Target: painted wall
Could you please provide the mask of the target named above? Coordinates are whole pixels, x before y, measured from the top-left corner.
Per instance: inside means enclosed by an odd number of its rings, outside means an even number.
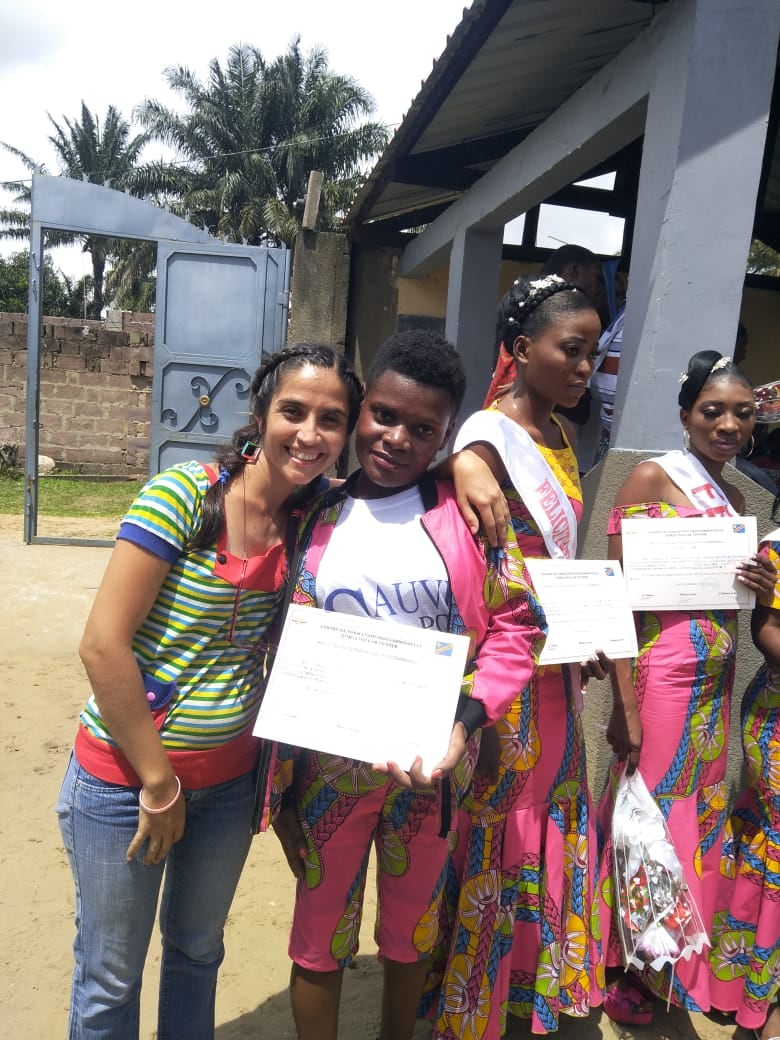
[[[744,288],[740,317],[749,332],[748,353],[743,368],[755,385],[780,378],[780,279],[778,279],[778,291]],[[398,278],[398,313],[409,318],[416,315],[445,319],[448,271],[446,266],[419,279]],[[506,261],[501,264],[499,297],[508,290],[515,278],[521,275],[538,274],[539,266]],[[692,343],[686,357],[705,347],[705,343]],[[492,345],[493,328],[486,330],[487,341]]]

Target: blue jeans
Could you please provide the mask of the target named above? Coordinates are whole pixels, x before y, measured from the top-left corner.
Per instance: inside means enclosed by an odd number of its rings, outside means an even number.
[[[160,918],[162,956],[158,1012],[158,1040],[213,1040],[216,975],[224,955],[223,928],[251,842],[250,826],[255,790],[253,772],[209,788],[185,792],[187,807],[184,835],[161,864],[146,866],[143,862],[144,848],[133,862],[126,862],[126,850],[136,830],[138,818],[138,790],[101,781],[90,774],[71,756],[57,808],[61,831],[75,881],[76,903],[74,952],[75,960],[68,1037],[73,1040],[138,1040],[141,982],[160,890],[163,884]]]

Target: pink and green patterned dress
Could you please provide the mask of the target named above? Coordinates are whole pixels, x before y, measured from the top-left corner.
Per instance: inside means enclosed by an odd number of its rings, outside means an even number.
[[[495,727],[500,747],[497,781],[476,777],[458,820],[457,842],[446,883],[440,944],[426,992],[427,1010],[435,1019],[433,1036],[442,1040],[497,1040],[506,1030],[507,1013],[530,1019],[533,1033],[556,1031],[560,1013],[582,1017],[602,1000],[603,978],[598,937],[599,920],[593,906],[596,877],[595,827],[586,776],[584,737],[579,716],[579,687],[573,688],[568,667],[537,667],[531,683]],[[538,527],[510,482],[504,485],[516,540],[524,558],[549,556]],[[583,510],[576,457],[569,446],[559,450],[540,448],[580,520]]]
[[[745,760],[746,787],[727,822],[721,861],[721,881],[712,934],[711,968],[714,977],[711,986],[713,1007],[735,1013],[738,1024],[749,1029],[761,1029],[780,993],[780,671],[764,663],[745,692],[741,710],[742,738]],[[763,543],[770,558],[780,572],[780,541]],[[766,605],[780,612],[780,581]]]
[[[634,667],[634,682],[643,728],[643,743],[639,767],[646,784],[665,817],[692,895],[709,933],[713,918],[723,830],[726,818],[725,788],[730,707],[737,642],[737,613],[733,611],[660,611],[635,613],[639,651]],[[641,977],[650,990],[687,1010],[708,1011],[712,1007],[707,949],[700,954],[656,972],[646,968]],[[615,761],[610,769],[610,781],[599,808],[599,828],[602,844],[599,880],[606,967],[623,965],[623,952],[611,915],[614,904],[610,832],[614,793],[623,766]],[[607,533],[620,535],[622,519],[702,516],[697,509],[657,501],[613,509]]]

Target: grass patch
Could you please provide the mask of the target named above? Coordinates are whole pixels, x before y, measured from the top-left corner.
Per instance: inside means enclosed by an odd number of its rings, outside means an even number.
[[[122,517],[142,486],[141,482],[129,481],[92,481],[85,479],[47,477],[39,478],[38,511],[40,515],[60,517]],[[24,478],[20,476],[0,476],[0,514],[22,515],[24,510]]]

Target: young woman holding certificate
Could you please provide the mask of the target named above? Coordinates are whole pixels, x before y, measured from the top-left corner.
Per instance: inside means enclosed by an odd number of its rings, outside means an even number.
[[[711,937],[712,1003],[718,1010],[736,1012],[736,1022],[746,1029],[752,1029],[757,1040],[776,1040],[780,1035],[780,970],[780,756],[780,581],[769,595],[761,594],[752,617],[753,638],[766,660],[748,687],[741,706],[742,740],[745,757],[746,787],[727,822],[721,862],[721,876]],[[780,568],[780,527],[764,537],[760,549]],[[772,518],[777,522],[780,502],[777,498]]]
[[[357,953],[367,866],[372,842],[377,851],[377,943],[385,972],[380,1035],[385,1040],[408,1040],[412,1035],[431,950],[435,945],[450,830],[459,801],[469,783],[477,753],[474,731],[497,721],[530,680],[544,622],[517,551],[490,551],[482,538],[471,538],[450,486],[427,471],[450,437],[465,388],[465,371],[458,351],[442,337],[418,329],[393,335],[380,349],[369,372],[354,444],[361,469],[317,504],[311,522],[303,525],[294,573],[294,602],[377,620],[398,639],[400,626],[469,635],[472,645],[447,753],[426,777],[421,762],[377,765],[311,749],[297,757],[294,782],[276,825],[291,867],[299,880],[289,949],[292,960],[291,1003],[300,1040],[336,1040],[342,975]],[[375,703],[376,726],[399,709],[391,696],[368,688],[353,692]],[[421,718],[409,712],[408,727],[422,726]]]
[[[727,759],[729,715],[736,649],[737,611],[701,611],[636,612],[639,652],[636,662],[617,661],[613,673],[614,707],[607,734],[616,756],[609,784],[599,810],[599,826],[606,840],[600,871],[603,945],[607,969],[622,967],[623,955],[612,917],[612,854],[609,836],[614,790],[624,762],[631,773],[639,764],[643,779],[665,816],[692,895],[708,931],[712,922],[725,808],[723,784]],[[755,408],[750,382],[728,358],[710,350],[694,354],[681,378],[679,400],[684,448],[638,464],[620,489],[609,523],[610,557],[622,558],[621,524],[626,518],[655,517],[739,516],[746,506],[742,494],[725,479],[724,468],[750,438],[755,424]],[[707,950],[656,972],[646,968],[640,979],[621,974],[608,986],[603,1007],[613,1020],[630,1024],[648,1023],[652,1018],[651,992],[690,1010],[707,1011],[711,1006]],[[771,595],[774,584],[774,567],[757,555],[737,568],[737,579],[755,591]]]
[[[530,684],[494,728],[483,733],[483,749],[492,735],[496,746],[492,772],[483,752],[482,765],[460,814],[451,878],[445,889],[448,900],[448,928],[428,993],[438,1038],[473,1036],[494,1040],[505,1032],[507,1011],[531,1020],[534,1033],[557,1030],[559,1013],[582,1016],[601,1001],[600,952],[592,912],[595,871],[595,836],[586,776],[584,739],[579,718],[581,680],[579,665],[538,667]],[[466,449],[452,462],[456,483],[472,501],[486,463],[501,485],[511,520],[512,548],[527,557],[575,558],[582,497],[569,423],[553,414],[554,406],[574,407],[585,392],[597,355],[601,322],[583,291],[555,276],[529,281],[519,278],[510,291],[502,340],[516,359],[515,383],[488,409],[470,416],[458,435],[456,449]]]

